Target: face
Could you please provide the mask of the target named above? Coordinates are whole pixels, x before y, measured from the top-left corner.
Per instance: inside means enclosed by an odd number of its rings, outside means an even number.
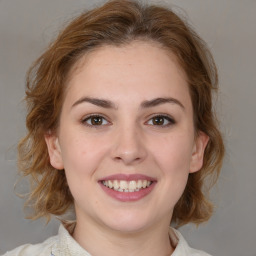
[[[128,45],[120,47],[110,46],[103,47],[83,57],[72,71],[67,87],[66,94],[62,109],[59,128],[56,134],[46,137],[51,163],[56,169],[65,169],[67,180],[74,199],[78,223],[85,223],[123,232],[131,232],[145,230],[161,224],[166,225],[170,223],[174,206],[181,196],[186,185],[188,174],[199,170],[202,165],[204,149],[208,139],[206,135],[200,132],[196,138],[193,122],[192,104],[185,75],[173,56],[155,44],[147,42],[134,42]]]

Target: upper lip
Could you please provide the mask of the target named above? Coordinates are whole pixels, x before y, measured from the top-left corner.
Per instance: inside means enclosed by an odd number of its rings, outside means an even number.
[[[134,181],[140,180],[155,181],[156,181],[156,178],[151,177],[146,175],[140,174],[112,174],[114,175],[110,175],[102,178],[98,181],[116,180]]]

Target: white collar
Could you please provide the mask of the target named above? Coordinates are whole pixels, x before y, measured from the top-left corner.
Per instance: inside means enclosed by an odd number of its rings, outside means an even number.
[[[71,223],[67,223],[60,225],[58,236],[58,240],[57,241],[52,248],[52,256],[69,256],[73,255],[78,256],[93,256],[90,254],[75,241],[71,234],[72,234],[75,227],[76,222],[69,222]],[[170,232],[169,232],[171,244],[176,248],[171,256],[182,256],[205,255],[205,256],[209,255],[204,253],[200,251],[195,250],[189,247],[189,246],[179,231],[175,229],[171,228],[170,227]]]

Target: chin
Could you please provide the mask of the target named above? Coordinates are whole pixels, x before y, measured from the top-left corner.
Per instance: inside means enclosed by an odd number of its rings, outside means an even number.
[[[126,211],[127,212],[119,213],[118,215],[114,214],[108,217],[110,218],[106,219],[105,218],[104,224],[113,230],[122,233],[135,233],[140,232],[148,228],[153,222],[154,221],[149,219],[151,218],[146,218],[146,214],[132,213],[130,213]]]
[[[132,223],[128,222],[130,223],[116,223],[113,225],[109,225],[110,228],[114,231],[125,234],[132,234],[140,232],[146,229],[147,225],[146,225],[143,223]]]

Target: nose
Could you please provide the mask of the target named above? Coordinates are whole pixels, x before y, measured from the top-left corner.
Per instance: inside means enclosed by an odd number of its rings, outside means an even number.
[[[115,140],[113,144],[112,155],[112,157],[114,161],[122,162],[126,165],[134,165],[141,163],[146,158],[147,154],[146,146],[145,145],[145,141],[143,138],[143,136],[139,130],[139,128],[133,127],[123,127],[118,130],[115,136]]]

